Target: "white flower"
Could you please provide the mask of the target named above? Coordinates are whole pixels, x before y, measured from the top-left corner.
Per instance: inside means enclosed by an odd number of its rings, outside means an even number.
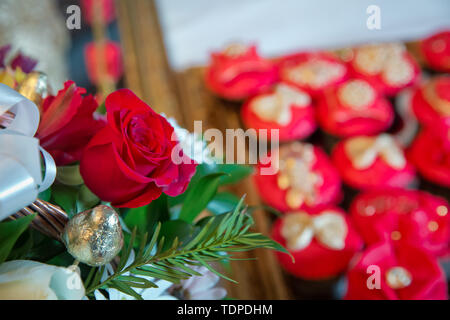
[[[181,299],[190,300],[219,300],[224,299],[228,292],[224,288],[217,286],[219,280],[219,276],[210,271],[205,267],[193,268],[203,276],[194,276],[186,280],[181,281],[180,285],[173,286],[170,292],[175,296]]]
[[[206,142],[202,138],[202,136],[197,133],[191,133],[187,130],[179,126],[174,118],[169,118],[164,114],[160,115],[164,116],[174,129],[174,130],[184,154],[185,154],[190,158],[194,160],[199,164],[203,163],[212,164],[215,162],[210,150],[209,149]]]
[[[3,263],[0,266],[0,300],[81,300],[85,292],[80,275],[71,268],[64,268],[27,260],[16,260]]]

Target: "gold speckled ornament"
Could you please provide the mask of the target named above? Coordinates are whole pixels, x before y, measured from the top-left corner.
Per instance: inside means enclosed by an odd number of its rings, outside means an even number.
[[[27,75],[23,81],[18,85],[17,91],[25,97],[32,101],[40,108],[43,101],[48,95],[52,94],[52,91],[47,75],[41,72],[33,71]]]
[[[123,245],[123,236],[118,214],[110,207],[104,205],[100,205],[94,208],[77,214],[69,221],[64,230],[62,235],[62,239],[69,253],[76,259],[91,266],[100,266],[108,263],[119,253]]]

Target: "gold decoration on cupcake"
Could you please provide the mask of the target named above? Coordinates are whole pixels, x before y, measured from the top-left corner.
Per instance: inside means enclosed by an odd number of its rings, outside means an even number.
[[[391,239],[394,241],[396,241],[400,240],[402,236],[400,232],[398,231],[393,231],[391,234]]]
[[[104,205],[100,205],[92,209],[76,214],[66,225],[61,238],[69,253],[76,259],[91,266],[100,266],[109,263],[120,251],[123,245],[123,236],[118,214],[110,207]]]
[[[439,228],[439,224],[435,221],[430,221],[427,226],[428,230],[432,232],[436,232]]]
[[[373,102],[376,96],[375,90],[365,81],[357,79],[349,81],[339,88],[338,93],[338,97],[342,104],[349,107],[353,109],[360,110],[370,106]]]
[[[386,273],[386,281],[389,287],[396,290],[408,287],[412,282],[412,276],[410,272],[404,268],[399,266],[398,267],[394,267],[389,269]]]
[[[448,213],[448,208],[446,206],[442,205],[441,205],[437,207],[436,211],[439,216],[446,216]]]
[[[431,106],[434,110],[444,117],[450,117],[450,101],[441,98],[438,94],[436,90],[436,85],[437,79],[433,79],[428,81],[425,85],[422,90],[423,95],[425,99]]]
[[[25,97],[32,101],[37,105],[39,109],[41,109],[41,105],[44,99],[51,93],[51,89],[47,75],[41,72],[34,71],[29,73],[25,78],[20,84],[16,90]]]
[[[315,161],[314,149],[312,145],[296,142],[295,142],[280,149],[280,160],[278,166],[279,171],[277,179],[278,187],[282,190],[287,190],[285,200],[287,205],[292,209],[297,209],[304,203],[311,205],[315,204],[316,194],[316,189],[323,181],[321,176],[317,173],[312,171],[312,167]]]
[[[250,48],[246,45],[241,43],[233,43],[229,45],[223,50],[223,54],[227,56],[235,58],[245,54],[248,50]]]
[[[309,246],[314,237],[320,243],[331,250],[342,250],[345,246],[345,241],[348,231],[347,225],[345,220],[342,216],[335,212],[327,209],[318,215],[310,215],[302,211],[286,215],[283,219],[281,234],[286,240],[288,249],[294,251],[301,250]]]
[[[311,101],[309,95],[300,90],[284,84],[281,84],[276,86],[273,94],[266,94],[253,99],[250,106],[253,112],[260,118],[265,121],[271,121],[276,122],[281,125],[286,125],[290,123],[292,119],[292,107],[297,107],[301,108],[309,105]]]
[[[414,75],[414,70],[411,64],[404,57],[406,50],[404,45],[397,43],[390,43],[388,44],[377,44],[364,46],[360,47],[355,50],[355,57],[354,61],[356,68],[360,70],[364,73],[372,76],[374,75],[381,74],[382,78],[389,84],[397,86],[405,85],[411,81]]]
[[[403,151],[397,144],[391,135],[387,134],[382,134],[376,137],[361,136],[348,139],[344,145],[345,151],[351,161],[353,166],[360,170],[368,169],[371,165],[372,166],[378,157],[384,160],[390,167],[397,169],[403,169],[406,165],[406,160]]]
[[[309,86],[313,88],[319,88],[335,81],[344,75],[346,71],[344,66],[338,63],[321,59],[312,59],[312,60],[302,63],[294,67],[285,70],[286,75],[288,79],[300,85],[305,85]]]

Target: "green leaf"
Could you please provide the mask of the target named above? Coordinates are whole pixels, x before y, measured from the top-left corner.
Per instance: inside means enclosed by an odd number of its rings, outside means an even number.
[[[22,233],[26,230],[33,219],[34,219],[35,215],[30,215],[13,221],[9,221],[0,223],[0,263],[4,262],[8,257],[14,245]]]
[[[78,189],[74,187],[59,184],[52,186],[52,197],[55,203],[61,207],[70,215],[75,214],[77,209],[76,204],[78,196]]]
[[[188,239],[192,237],[194,227],[190,224],[185,221],[181,220],[171,220],[163,223],[161,229],[160,234],[160,238],[165,236],[165,246],[163,247],[163,251],[169,249],[176,237],[182,242],[188,241]]]
[[[222,193],[217,193],[213,198],[208,204],[207,207],[208,211],[216,215],[218,215],[232,211],[233,211],[239,202],[239,198],[234,195],[234,194],[227,192],[220,192]]]
[[[76,208],[77,206],[77,212],[79,212],[87,210],[96,206],[100,201],[101,200],[84,185],[82,185],[79,189],[77,197]]]
[[[49,188],[44,191],[40,193],[39,192],[38,198],[44,201],[49,201],[51,197],[51,188]]]
[[[61,183],[65,185],[74,186],[78,186],[83,184],[84,182],[82,177],[81,177],[79,165],[77,164],[78,165],[59,166],[57,169],[57,173],[56,180]]]
[[[223,176],[220,180],[220,185],[234,184],[242,180],[248,176],[253,173],[253,167],[249,166],[242,165],[236,164],[219,164],[217,168],[218,171],[226,174],[226,176]]]
[[[205,209],[210,200],[213,198],[217,191],[219,184],[220,178],[224,176],[224,173],[215,173],[203,177],[198,181],[188,193],[185,198],[183,206],[181,210],[179,218],[187,222],[191,223],[198,215],[201,211]]]

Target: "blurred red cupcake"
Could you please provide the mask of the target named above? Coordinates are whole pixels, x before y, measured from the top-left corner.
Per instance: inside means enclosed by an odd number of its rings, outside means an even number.
[[[302,53],[289,56],[284,58],[279,62],[280,76],[282,80],[299,88],[308,92],[313,96],[318,95],[322,90],[342,82],[347,78],[347,67],[332,55],[327,53],[319,52],[317,53]]]
[[[371,83],[379,92],[390,96],[394,95],[404,88],[413,85],[416,81],[420,73],[420,70],[418,65],[402,44],[394,43],[378,44],[362,46],[354,49],[352,57],[348,63],[350,71],[356,76],[362,77]]]
[[[393,187],[405,187],[411,183],[415,177],[415,172],[413,167],[407,160],[403,150],[390,134],[382,134],[377,136],[360,136],[349,138],[338,143],[332,153],[332,159],[340,174],[344,182],[355,188],[362,189],[367,189]]]
[[[263,200],[269,205],[283,212],[295,210],[306,207],[311,207],[335,204],[340,200],[340,189],[341,185],[338,173],[332,165],[324,151],[318,147],[305,143],[295,142],[280,147],[279,152],[274,152],[259,162],[255,175],[255,183]],[[268,168],[272,169],[270,173],[265,172]]]
[[[378,94],[373,86],[366,81],[361,79],[351,79],[336,87],[326,90],[319,100],[317,107],[317,115],[318,121],[323,129],[329,133],[337,136],[344,137],[359,135],[370,135],[379,133],[389,128],[394,118],[394,112],[388,100]]]
[[[435,34],[421,41],[419,45],[421,53],[427,64],[429,66],[435,70],[443,72],[450,72],[450,30],[446,30]]]
[[[416,89],[412,99],[412,107],[415,114],[419,121],[428,128],[433,130],[437,135],[441,135],[445,137],[450,141],[450,76],[440,76],[431,79],[420,87]]]
[[[216,94],[226,99],[235,100],[241,100],[258,93],[268,88],[278,80],[278,74],[276,66],[270,61],[259,56],[255,46],[247,46],[240,44],[234,44],[229,46],[221,52],[212,53],[211,58],[211,63],[207,71],[205,80],[208,87]]]
[[[366,243],[370,245],[382,241],[404,241],[423,248],[437,256],[445,254],[447,250],[450,238],[450,223],[449,204],[442,198],[430,194],[426,192],[400,189],[385,189],[366,192],[357,196],[352,203],[350,210],[353,222]]]
[[[450,140],[447,138],[437,134],[430,129],[425,129],[417,136],[410,148],[408,153],[408,157],[410,160],[416,167],[419,173],[428,180],[436,184],[446,187],[450,187]]]
[[[93,42],[88,43],[85,48],[84,51],[87,72],[89,79],[92,83],[97,84],[106,79],[101,79],[102,75],[113,82],[117,82],[123,74],[123,67],[121,49],[119,43],[112,41],[107,41],[100,44]],[[105,70],[101,70],[101,65],[98,61],[103,61]]]
[[[272,238],[288,249],[296,261],[294,263],[289,255],[281,253],[277,253],[277,257],[282,267],[290,273],[298,277],[310,280],[321,280],[333,277],[346,270],[349,262],[356,252],[361,249],[363,242],[352,226],[346,214],[340,208],[330,207],[319,210],[315,209],[306,211],[305,210],[289,213],[278,219],[274,224],[272,231]]]
[[[243,106],[241,110],[241,116],[243,121],[247,128],[252,128],[257,130],[264,129],[272,130],[279,129],[279,137],[280,141],[286,141],[305,138],[311,134],[316,128],[315,116],[310,97],[308,94],[301,90],[289,85],[281,83],[268,92],[260,94],[249,99]]]
[[[446,277],[436,260],[431,254],[420,248],[411,245],[405,242],[397,242],[394,244],[390,242],[382,242],[369,247],[361,255],[356,264],[347,274],[348,284],[347,293],[345,299],[350,300],[439,300],[448,299]]]

